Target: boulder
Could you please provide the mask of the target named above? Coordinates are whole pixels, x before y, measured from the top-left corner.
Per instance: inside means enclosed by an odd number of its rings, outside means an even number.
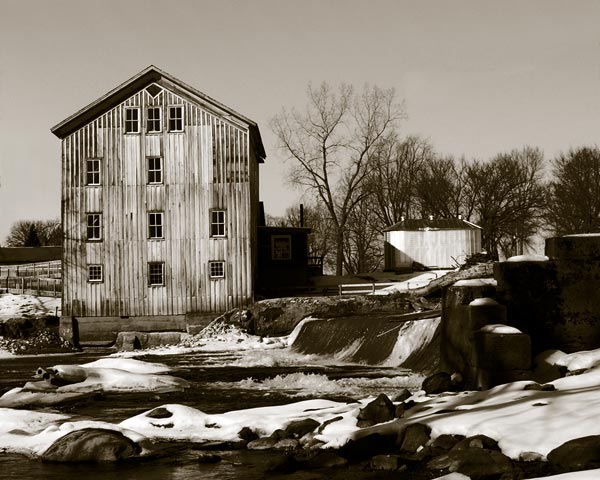
[[[465,439],[465,437],[461,435],[446,434],[442,434],[437,437],[431,441],[430,446],[434,453],[440,453],[445,452],[450,450],[454,447],[461,441]]]
[[[398,441],[401,452],[405,453],[414,454],[418,452],[422,449],[429,443],[430,439],[431,428],[429,426],[422,424],[409,424],[404,431],[399,434]]]
[[[128,459],[139,455],[142,447],[118,431],[98,428],[87,428],[70,432],[55,441],[42,455],[42,460],[48,462],[114,462]]]
[[[446,392],[452,390],[452,380],[451,375],[445,372],[440,372],[426,378],[423,382],[421,387],[425,392],[427,394],[434,394]]]
[[[299,444],[298,440],[290,438],[285,438],[278,441],[278,442],[274,444],[273,448],[277,450],[293,450],[298,448]]]
[[[306,465],[309,468],[333,468],[346,466],[348,464],[348,460],[345,458],[332,451],[321,450],[307,460]]]
[[[381,423],[389,421],[395,418],[395,412],[396,408],[389,398],[384,394],[380,394],[376,399],[372,401],[359,411],[358,420],[364,420],[371,421],[375,423]]]
[[[248,427],[244,427],[238,432],[238,436],[243,440],[247,442],[250,442],[259,438],[259,435],[253,430]]]
[[[320,426],[320,423],[317,421],[309,418],[307,419],[294,421],[287,425],[285,429],[286,436],[290,438],[301,438],[306,434],[312,432]]]
[[[247,447],[250,450],[263,450],[272,449],[275,445],[280,439],[271,437],[262,437],[255,440],[248,442]]]
[[[407,389],[405,388],[401,390],[398,393],[393,396],[392,400],[394,403],[403,402],[412,396],[412,393]]]
[[[396,439],[396,435],[384,435],[377,433],[368,435],[355,440],[351,440],[339,449],[339,454],[351,461],[361,461],[372,457],[378,454],[395,453],[397,450]]]
[[[164,407],[158,407],[146,413],[145,416],[151,418],[160,419],[169,418],[173,416],[173,415],[174,414]]]
[[[375,470],[390,471],[397,471],[399,468],[404,467],[402,460],[398,455],[377,455],[371,458],[370,465],[371,469]]]
[[[468,448],[464,449],[454,449],[444,455],[439,456],[428,462],[427,467],[433,470],[448,470],[451,472],[457,472],[469,476],[472,480],[497,478],[503,475],[509,475],[513,473],[514,467],[511,459],[498,451],[481,448]]]
[[[549,463],[565,471],[569,471],[600,468],[600,435],[592,435],[571,440],[565,443],[548,453],[547,458]]]
[[[498,446],[497,441],[487,436],[483,435],[477,435],[465,438],[457,442],[451,450],[455,451],[468,449],[473,448],[485,449],[492,450],[499,450]]]

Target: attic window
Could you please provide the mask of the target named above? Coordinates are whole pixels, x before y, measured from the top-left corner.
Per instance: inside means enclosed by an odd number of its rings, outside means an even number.
[[[139,133],[140,129],[139,125],[140,113],[139,108],[136,107],[132,108],[125,108],[125,133]]]
[[[183,131],[183,106],[168,106],[168,128],[170,132],[179,132]]]
[[[161,131],[161,107],[148,107],[147,112],[146,125],[146,129],[147,133],[156,133]]]
[[[160,87],[155,84],[152,84],[146,88],[146,90],[152,97],[156,97],[162,90]]]

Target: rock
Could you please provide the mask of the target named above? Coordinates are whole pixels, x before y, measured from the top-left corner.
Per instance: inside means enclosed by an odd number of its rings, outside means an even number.
[[[397,471],[400,467],[404,466],[401,458],[397,455],[377,455],[371,458],[370,465],[371,469],[375,470],[392,471]]]
[[[461,435],[442,434],[438,436],[438,437],[431,441],[430,446],[434,453],[438,453],[445,452],[450,450],[454,447],[461,441],[465,439],[465,437]]]
[[[481,448],[469,448],[463,449],[452,450],[446,454],[435,458],[427,463],[427,468],[434,470],[448,470],[451,472],[458,472],[468,476],[474,480],[478,479],[497,478],[504,474],[509,475],[513,473],[514,469],[512,461],[506,456],[500,452]]]
[[[425,379],[422,384],[422,390],[424,390],[426,394],[435,394],[450,391],[452,386],[452,382],[451,375],[445,372],[439,372]]]
[[[259,438],[259,435],[254,431],[248,427],[244,427],[238,432],[238,436],[243,440],[247,442],[250,442]]]
[[[278,441],[287,437],[285,430],[281,429],[277,429],[268,437],[271,439]]]
[[[367,459],[379,454],[394,453],[397,449],[395,435],[384,435],[377,433],[369,435],[350,441],[340,448],[339,454],[351,461],[359,461]]]
[[[160,419],[169,418],[173,416],[173,415],[174,414],[164,407],[158,407],[146,413],[145,416],[151,418]]]
[[[48,462],[114,462],[138,456],[142,448],[136,443],[118,431],[98,428],[87,428],[70,432],[55,441],[42,455],[42,460]]]
[[[313,456],[308,459],[306,463],[308,468],[333,468],[346,466],[348,464],[348,460],[345,458],[332,451],[322,450]]]
[[[412,396],[412,394],[408,389],[404,388],[399,392],[397,394],[393,396],[392,400],[394,403],[403,402]]]
[[[398,439],[400,446],[400,450],[404,453],[415,454],[423,448],[429,443],[430,439],[431,428],[429,426],[422,424],[409,424],[404,431],[399,434]]]
[[[272,449],[279,439],[270,437],[263,437],[249,442],[246,447],[250,450],[263,450]]]
[[[375,422],[371,420],[358,420],[357,423],[357,427],[362,429],[363,428],[367,428],[376,425],[376,422]]]
[[[300,469],[303,465],[292,455],[285,455],[285,456],[277,458],[269,463],[266,470],[267,472],[282,473],[292,473]]]
[[[277,450],[292,450],[297,449],[299,445],[299,441],[295,439],[289,438],[285,438],[278,441],[274,444],[273,448]]]
[[[320,423],[317,421],[309,418],[302,420],[294,421],[287,425],[285,429],[286,437],[293,438],[301,438],[306,434],[312,432],[320,426]]]
[[[556,391],[556,387],[554,385],[550,384],[543,384],[541,385],[535,382],[525,385],[524,390],[545,391]]]
[[[343,418],[342,416],[336,416],[336,417],[329,419],[324,422],[318,427],[317,432],[318,434],[322,433],[327,426],[333,423],[344,419]]]
[[[552,450],[547,456],[549,463],[565,471],[569,471],[600,468],[600,435],[592,435],[571,440]]]
[[[540,462],[544,461],[544,456],[541,454],[537,452],[521,452],[519,456],[519,461],[524,462]]]
[[[372,401],[359,411],[358,420],[369,420],[377,423],[381,423],[389,421],[395,418],[395,406],[385,394],[380,394],[376,399]]]
[[[477,435],[469,437],[462,439],[451,449],[452,451],[467,450],[465,449],[475,448],[493,450],[499,450],[498,446],[497,441],[487,436],[483,435]]]
[[[208,464],[217,463],[221,461],[222,459],[219,455],[206,453],[200,453],[197,460],[200,463],[204,463]]]

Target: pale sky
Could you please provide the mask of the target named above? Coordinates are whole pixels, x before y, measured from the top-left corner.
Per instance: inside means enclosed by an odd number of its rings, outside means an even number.
[[[12,223],[20,219],[47,219],[60,217],[60,143],[50,128],[152,64],[258,122],[268,156],[261,168],[261,196],[268,214],[279,215],[298,201],[301,193],[286,183],[287,166],[267,122],[284,106],[303,106],[308,82],[352,83],[359,88],[366,82],[383,87],[395,87],[399,98],[406,103],[408,118],[401,126],[404,133],[428,137],[439,153],[486,159],[498,153],[527,145],[540,147],[548,158],[577,145],[597,145],[600,132],[600,1],[564,0],[509,1],[337,0],[108,0],[0,0],[0,245],[4,241]]]

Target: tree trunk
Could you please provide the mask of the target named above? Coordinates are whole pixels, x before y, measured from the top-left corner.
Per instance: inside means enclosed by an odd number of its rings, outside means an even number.
[[[343,246],[344,236],[343,231],[340,227],[336,233],[336,275],[339,276],[343,275],[343,259],[344,255],[343,250]]]

